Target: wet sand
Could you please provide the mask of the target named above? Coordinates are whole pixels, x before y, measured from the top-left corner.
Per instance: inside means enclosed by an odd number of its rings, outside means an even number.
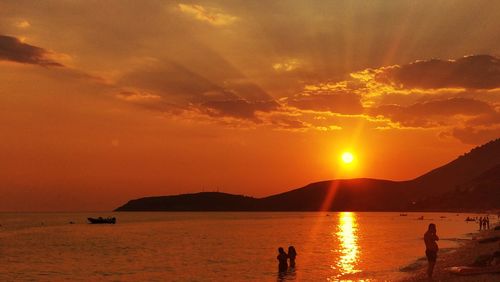
[[[473,282],[488,281],[500,281],[500,273],[494,274],[468,275],[467,276],[454,274],[447,271],[446,268],[456,266],[463,266],[470,265],[475,261],[478,256],[482,255],[491,254],[500,249],[500,241],[488,243],[479,243],[478,241],[485,238],[500,236],[500,230],[495,231],[493,226],[490,230],[480,231],[471,235],[471,239],[469,240],[462,241],[460,247],[450,252],[438,254],[438,259],[434,271],[432,279],[427,278],[426,269],[427,271],[427,264],[425,263],[422,268],[415,270],[410,278],[402,280],[406,282],[415,281],[469,281]]]

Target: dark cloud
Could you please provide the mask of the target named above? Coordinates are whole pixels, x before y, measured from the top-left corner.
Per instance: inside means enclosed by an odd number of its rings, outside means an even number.
[[[464,143],[469,144],[477,145],[479,144],[483,144],[489,141],[500,137],[500,126],[489,128],[476,128],[472,127],[456,128],[451,131],[451,135],[459,140]]]
[[[326,93],[316,94],[300,95],[290,98],[286,99],[287,104],[294,107],[305,110],[326,111],[343,114],[359,114],[363,112],[363,107],[360,101],[360,96],[355,94],[349,93],[344,93]]]
[[[461,127],[454,128],[450,133],[450,135],[456,138],[465,143],[475,145],[484,143],[490,140],[495,139],[500,137],[500,111],[496,110],[497,111],[492,111],[482,114],[470,119],[465,122],[465,126]]]
[[[256,112],[269,112],[278,109],[279,106],[280,105],[273,100],[265,101],[258,101],[252,102],[240,99],[238,100],[214,101],[208,101],[203,103],[199,105],[201,110],[206,113],[212,116],[227,116],[244,119],[248,119],[256,121],[261,121],[255,116]]]
[[[134,71],[122,77],[119,84],[150,91],[162,99],[148,99],[147,104],[148,108],[156,108],[160,110],[165,100],[189,110],[193,108],[212,117],[229,117],[259,121],[255,114],[257,111],[266,112],[272,111],[280,107],[277,102],[257,85],[241,77],[233,77],[229,75],[221,81],[214,81],[177,63],[169,61],[163,61],[161,65],[150,66],[145,69]]]
[[[230,92],[237,96],[250,101],[254,101],[269,100],[273,98],[268,94],[260,87],[251,81],[244,79],[228,79],[223,82],[223,86],[225,90]]]
[[[48,51],[42,48],[27,44],[22,42],[18,39],[14,37],[4,35],[0,35],[0,60],[12,61],[20,63],[33,64],[43,66],[63,66],[63,65],[48,58],[47,59]]]
[[[163,97],[167,97],[171,100],[176,102],[183,101],[196,101],[201,102],[207,99],[219,99],[223,100],[232,99],[236,99],[237,97],[203,76],[181,65],[174,62],[168,61],[161,64],[152,66],[142,69],[136,70],[125,75],[120,79],[119,84],[154,91]]]
[[[486,126],[499,125],[500,127],[500,109],[495,110],[497,111],[492,111],[482,114],[467,121],[467,125],[470,126]],[[500,136],[500,131],[499,134]]]
[[[270,120],[270,123],[275,126],[281,129],[288,130],[301,130],[309,128],[308,124],[298,119],[290,117],[282,117],[278,118],[274,118]]]
[[[435,59],[423,61],[418,61],[410,64],[385,68],[382,72],[377,75],[376,79],[381,82],[395,84],[405,88],[427,88],[432,89],[445,88],[491,89],[500,87],[500,59],[489,55],[474,55],[465,57],[455,60],[443,60]]]
[[[450,99],[429,101],[415,104],[406,107],[398,105],[383,105],[371,110],[371,113],[375,115],[381,115],[401,124],[404,126],[417,127],[432,127],[442,125],[446,123],[446,120],[453,116],[459,115],[470,116],[478,116],[495,112],[494,107],[485,102],[467,98],[452,98]]]

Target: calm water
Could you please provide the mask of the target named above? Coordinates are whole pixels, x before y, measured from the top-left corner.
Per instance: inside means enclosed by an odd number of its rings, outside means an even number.
[[[407,275],[399,269],[423,256],[423,234],[431,220],[437,224],[441,248],[451,248],[457,245],[457,238],[466,238],[466,234],[477,230],[476,224],[463,222],[466,214],[409,213],[405,218],[396,213],[234,213],[116,213],[112,214],[70,213],[37,214],[19,213],[0,213],[0,281],[28,280],[49,281],[260,281],[295,280],[299,281],[396,280]],[[277,247],[294,245],[298,253],[296,270],[280,278],[277,274]],[[117,216],[118,225],[86,225],[86,216]],[[423,214],[425,220],[416,220]],[[71,220],[77,224],[68,224]]]

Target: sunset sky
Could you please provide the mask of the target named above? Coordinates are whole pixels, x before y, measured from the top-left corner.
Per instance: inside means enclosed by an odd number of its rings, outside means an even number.
[[[500,136],[500,1],[150,1],[0,1],[0,211],[64,211],[111,210],[132,198],[214,190],[259,197],[298,188],[311,182],[339,178],[365,177],[398,180],[411,179],[450,161],[474,147]],[[351,164],[342,164],[341,155],[348,150],[356,156]]]

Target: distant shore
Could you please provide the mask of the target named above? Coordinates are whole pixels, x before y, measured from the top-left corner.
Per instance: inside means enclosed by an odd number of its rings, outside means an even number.
[[[488,243],[479,243],[479,240],[496,236],[500,236],[500,230],[494,230],[495,226],[500,226],[498,223],[488,230],[478,231],[476,233],[470,234],[471,239],[465,240],[461,242],[459,247],[450,252],[440,253],[434,270],[433,279],[429,280],[426,273],[427,267],[427,262],[424,263],[422,267],[411,272],[411,277],[402,280],[403,282],[424,281],[468,281],[472,282],[485,281],[499,281],[500,277],[500,274],[492,274],[470,275],[465,276],[453,274],[446,270],[447,268],[455,266],[465,266],[470,265],[475,261],[478,256],[482,255],[491,254],[499,249],[499,241]]]

